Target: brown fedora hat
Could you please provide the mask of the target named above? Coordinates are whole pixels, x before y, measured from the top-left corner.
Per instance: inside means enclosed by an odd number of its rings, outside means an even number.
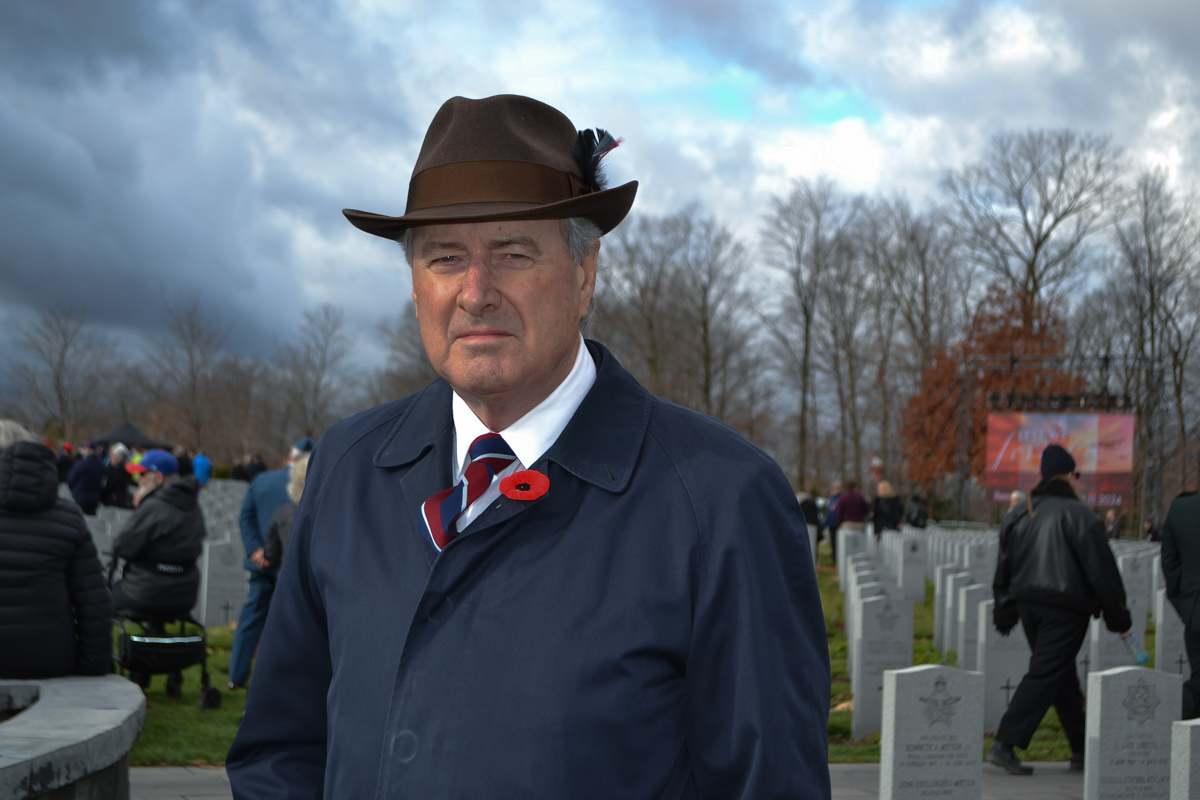
[[[342,211],[350,222],[363,231],[392,240],[408,227],[425,224],[520,219],[590,218],[605,234],[617,226],[630,210],[637,190],[636,180],[612,189],[605,189],[598,162],[616,143],[605,131],[578,131],[565,115],[547,104],[522,96],[502,95],[476,100],[456,96],[446,102],[436,114],[425,137],[410,181],[405,215],[396,217],[348,209]]]

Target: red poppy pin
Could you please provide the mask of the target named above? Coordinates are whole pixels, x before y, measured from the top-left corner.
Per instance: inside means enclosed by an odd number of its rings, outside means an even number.
[[[542,496],[548,491],[549,481],[547,476],[535,470],[520,470],[503,479],[500,484],[500,492],[507,497],[517,500],[533,500]]]

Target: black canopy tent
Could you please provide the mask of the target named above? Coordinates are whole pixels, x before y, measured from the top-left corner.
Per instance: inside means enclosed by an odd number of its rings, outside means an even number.
[[[126,422],[113,430],[92,440],[96,444],[109,444],[120,442],[131,448],[152,449],[157,448],[170,449],[171,445],[149,437],[130,423]]]

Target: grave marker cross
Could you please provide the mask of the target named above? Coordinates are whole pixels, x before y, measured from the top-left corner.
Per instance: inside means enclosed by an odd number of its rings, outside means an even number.
[[[1176,662],[1179,668],[1179,674],[1182,675],[1184,666],[1187,662],[1186,655],[1181,654],[1179,658]]]
[[[1011,691],[1018,687],[1011,685],[1011,677],[1006,677],[1006,683],[998,688],[1005,690],[1006,696],[1005,702],[1006,708],[1009,707],[1011,698]]]

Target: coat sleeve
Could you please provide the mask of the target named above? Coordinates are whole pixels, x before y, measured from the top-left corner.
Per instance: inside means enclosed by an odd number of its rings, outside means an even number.
[[[1124,585],[1113,554],[1108,544],[1103,522],[1092,514],[1092,520],[1081,533],[1078,540],[1077,554],[1083,574],[1090,583],[1102,610],[1106,626],[1111,631],[1121,633],[1132,628],[1132,616],[1127,606]]]
[[[112,645],[113,605],[91,535],[80,519],[83,529],[78,546],[68,568],[68,587],[76,623],[77,647],[75,674],[86,675],[107,675],[112,669]]]
[[[1183,601],[1181,593],[1182,575],[1182,561],[1179,549],[1177,535],[1169,513],[1161,529],[1161,566],[1165,580],[1165,587],[1168,598],[1179,614],[1186,627],[1190,627],[1191,623],[1189,617],[1192,611],[1191,607],[1185,609],[1181,607],[1186,605]]]
[[[1003,522],[999,533],[997,562],[993,580],[993,623],[999,632],[1006,636],[1014,628],[1020,619],[1015,605],[1009,597],[1009,589],[1011,582],[1011,566],[1010,549],[1012,530],[1017,520],[1016,516],[1010,513]]]
[[[157,522],[157,515],[153,514],[151,509],[142,504],[129,520],[124,528],[113,543],[113,557],[122,558],[128,561],[140,558],[146,549]]]
[[[709,484],[705,490],[692,493],[700,542],[692,638],[687,667],[687,744],[699,798],[830,798],[830,785],[827,764],[827,732],[831,678],[824,618],[802,515],[788,484],[775,465],[762,464],[737,486]]]
[[[272,603],[254,672],[254,682],[247,698],[246,714],[227,758],[227,771],[235,799],[292,800],[322,798],[326,760],[327,713],[325,704],[332,676],[326,613],[314,574],[310,552],[312,525],[308,510],[313,492],[306,494],[296,519],[287,556]]]
[[[259,530],[258,517],[256,505],[254,486],[252,482],[246,493],[239,517],[239,526],[245,550],[247,556],[263,546],[263,532]]]

